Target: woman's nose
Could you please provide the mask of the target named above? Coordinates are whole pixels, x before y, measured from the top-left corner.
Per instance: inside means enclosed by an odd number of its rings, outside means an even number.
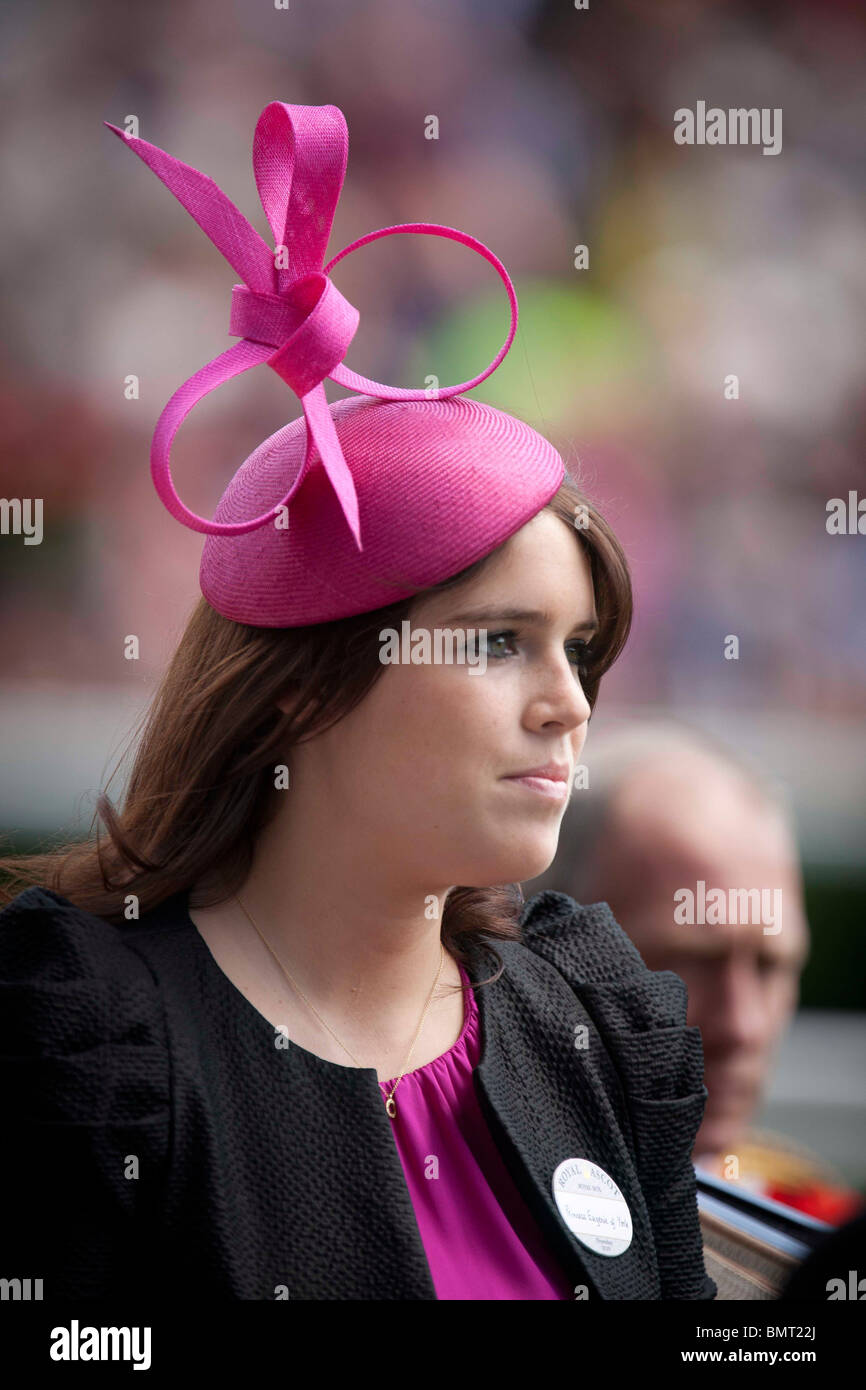
[[[540,675],[535,702],[535,707],[542,722],[548,723],[554,720],[560,723],[569,731],[586,724],[591,714],[591,707],[583,688],[578,671],[563,652],[562,656],[545,663],[543,671]]]

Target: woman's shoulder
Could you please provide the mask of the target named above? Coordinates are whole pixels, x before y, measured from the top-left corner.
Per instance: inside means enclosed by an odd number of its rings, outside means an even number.
[[[564,892],[546,888],[527,901],[521,915],[521,938],[529,948],[572,970],[578,968],[585,983],[599,982],[612,978],[622,980],[623,976],[639,976],[648,970],[634,944],[616,920],[608,904],[602,901],[582,906]]]
[[[0,911],[0,1084],[7,1135],[0,1149],[0,1188],[14,1196],[3,1216],[3,1257],[16,1273],[37,1269],[49,1298],[108,1297],[121,1285],[135,1286],[145,1267],[140,1242],[159,1226],[170,1162],[172,1123],[172,1072],[162,996],[150,968],[124,938],[124,930],[44,887],[29,887]]]
[[[162,1069],[154,1065],[157,1054],[166,1051],[166,1033],[161,992],[147,960],[135,950],[125,928],[84,910],[51,889],[33,885],[17,895],[0,912],[0,1053],[8,1059],[35,1056],[67,1059],[80,1069],[96,1064],[95,1049],[107,1046],[123,1052],[131,1066],[156,1078]]]
[[[52,979],[59,979],[67,972],[72,975],[104,975],[110,973],[140,973],[143,964],[124,938],[125,929],[79,906],[53,890],[42,886],[31,886],[21,892],[0,910],[0,971],[7,979],[11,974],[20,979],[33,971],[36,975],[47,969]]]
[[[699,1027],[687,1024],[688,995],[684,981],[671,970],[651,971],[605,901],[581,906],[565,893],[545,889],[526,903],[521,918],[523,946],[554,965],[580,999],[635,1094],[658,1100],[704,1094],[702,1042]]]

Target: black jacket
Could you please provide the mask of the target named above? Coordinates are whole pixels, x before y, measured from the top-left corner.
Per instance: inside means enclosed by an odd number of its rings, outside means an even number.
[[[275,1048],[273,1028],[220,970],[186,911],[186,895],[180,893],[138,921],[118,928],[45,889],[31,887],[0,912],[0,1100],[7,1125],[2,1152],[0,1277],[43,1278],[43,1298],[108,1296],[261,1299],[342,1300],[431,1300],[436,1294],[375,1070],[340,1067],[293,1045]],[[650,972],[604,902],[580,908],[567,895],[547,890],[525,904],[522,942],[496,942],[506,968],[499,980],[476,990],[484,1052],[473,1076],[483,1113],[511,1174],[559,1262],[591,1300],[709,1299],[717,1292],[704,1269],[691,1150],[706,1100],[700,1030],[686,1025],[686,986],[672,972]],[[628,1204],[635,1229],[630,1247],[618,1257],[597,1255],[573,1236],[559,1214],[550,1185],[557,1164],[569,1157],[588,1157],[616,1181]],[[494,973],[495,961],[482,949],[467,968],[473,982]],[[575,1047],[576,1027],[587,1025],[586,1047]]]

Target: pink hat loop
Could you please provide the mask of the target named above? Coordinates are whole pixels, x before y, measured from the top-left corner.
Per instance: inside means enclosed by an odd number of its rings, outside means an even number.
[[[276,244],[273,252],[213,180],[153,145],[105,122],[157,175],[194,218],[245,283],[233,287],[230,332],[242,340],[201,368],[173,394],[156,424],[151,447],[151,473],[157,493],[170,513],[189,528],[210,535],[240,536],[273,521],[302,484],[317,451],[359,552],[362,548],[356,484],[344,456],[322,384],[326,376],[347,388],[384,399],[410,401],[443,399],[475,387],[495,370],[511,346],[516,331],[517,303],[513,285],[502,262],[482,242],[454,228],[424,222],[381,228],[357,240],[323,266],[325,251],[344,178],[348,154],[348,134],[343,114],[335,106],[309,107],[271,101],[258,118],[253,143],[253,162],[258,193]],[[327,272],[345,256],[371,240],[402,232],[425,233],[451,238],[483,255],[496,269],[507,289],[511,313],[510,332],[489,367],[465,383],[432,389],[399,388],[372,381],[341,365],[359,324],[359,314],[332,283]],[[170,448],[177,430],[194,405],[217,386],[264,361],[299,396],[307,423],[304,463],[283,500],[259,516],[239,522],[213,522],[190,511],[177,495],[170,472]]]
[[[466,233],[444,225],[424,223],[394,225],[366,234],[339,253],[323,268],[326,273],[348,254],[366,244],[387,235],[398,233],[423,233],[455,240],[481,254],[497,271],[505,286],[509,300],[511,319],[509,332],[498,353],[487,367],[475,377],[456,385],[433,388],[396,388],[376,382],[341,366],[330,373],[331,379],[343,386],[366,394],[401,400],[442,399],[463,393],[481,383],[497,368],[509,350],[515,335],[518,316],[518,306],[513,284],[503,263],[484,243]]]

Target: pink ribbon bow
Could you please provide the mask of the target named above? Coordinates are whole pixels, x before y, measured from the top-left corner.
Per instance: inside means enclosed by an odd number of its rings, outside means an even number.
[[[146,141],[104,122],[148,165],[194,218],[245,283],[233,287],[229,333],[242,339],[199,370],[174,393],[158,420],[151,446],[151,473],[158,494],[170,513],[189,528],[209,534],[240,535],[273,521],[301,484],[316,448],[359,549],[363,549],[355,484],[341,448],[322,384],[326,376],[351,390],[387,399],[417,400],[432,398],[429,390],[396,388],[373,381],[340,365],[359,325],[359,313],[335,287],[327,273],[344,257],[372,240],[397,233],[427,233],[457,240],[485,257],[501,275],[509,297],[512,321],[507,338],[491,364],[472,380],[435,390],[434,398],[447,398],[478,385],[495,370],[511,346],[517,325],[517,303],[513,285],[504,265],[483,243],[458,229],[424,222],[381,228],[356,240],[323,266],[323,260],[345,174],[349,131],[338,107],[292,105],[275,101],[268,104],[257,121],[252,148],[256,185],[276,245],[273,251],[212,179]],[[200,517],[185,506],[174,488],[169,465],[171,445],[178,428],[194,405],[220,384],[264,361],[298,394],[306,418],[307,442],[303,466],[286,496],[269,511],[243,522],[220,523]]]

